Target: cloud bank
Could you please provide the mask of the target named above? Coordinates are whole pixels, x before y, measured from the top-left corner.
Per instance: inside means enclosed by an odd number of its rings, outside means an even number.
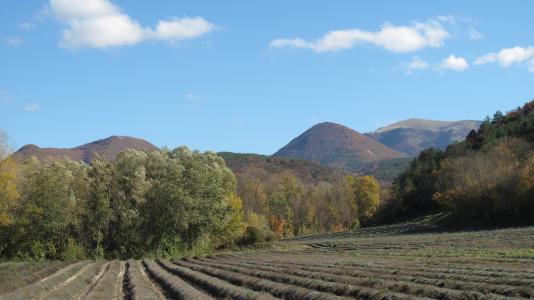
[[[314,41],[306,41],[300,38],[286,39],[275,39],[270,43],[270,47],[275,48],[289,47],[310,49],[316,52],[333,52],[352,48],[357,45],[362,44],[369,44],[383,48],[389,51],[400,53],[413,52],[428,47],[433,47],[435,48],[443,46],[444,40],[450,37],[450,33],[446,30],[438,20],[432,20],[422,23],[417,22],[407,26],[396,26],[388,23],[382,26],[379,31],[367,31],[356,28],[352,29],[330,31],[326,35],[319,39]]]
[[[213,30],[215,26],[204,19],[200,17],[191,18],[187,17],[159,21],[155,29],[147,27],[141,25],[108,0],[50,0],[50,7],[58,20],[66,24],[60,44],[63,48],[102,48],[117,47],[137,44],[147,40],[156,40],[174,42],[182,40],[196,38]]]

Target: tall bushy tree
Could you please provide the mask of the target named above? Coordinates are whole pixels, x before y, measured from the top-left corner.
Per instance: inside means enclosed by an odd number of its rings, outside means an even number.
[[[294,175],[289,172],[282,172],[273,178],[269,184],[268,197],[268,206],[271,226],[276,235],[280,237],[293,235],[293,223],[292,225],[294,214],[293,205],[299,198],[302,192],[301,186]]]
[[[360,221],[365,221],[371,218],[376,211],[380,203],[380,183],[372,176],[364,176],[360,177],[349,177],[348,179],[351,187],[352,195],[352,208],[355,212],[356,218],[354,221],[353,225],[359,225]]]
[[[10,146],[8,140],[7,135],[4,131],[0,130],[0,255],[6,247],[8,247],[10,236],[12,233],[14,218],[14,211],[18,204],[19,194],[17,187],[17,166],[13,160],[7,156],[10,151]]]
[[[145,194],[149,187],[149,183],[146,177],[144,163],[147,157],[146,153],[139,151],[129,149],[120,153],[114,163],[113,174],[113,183],[112,196],[110,200],[111,214],[108,233],[108,252],[113,253],[113,256],[126,257],[142,256],[143,250],[140,245],[143,239],[138,233],[141,225],[142,219],[140,215],[140,208],[146,201]]]
[[[433,194],[437,191],[438,183],[437,171],[443,158],[443,152],[438,149],[431,148],[421,152],[418,158],[413,160],[408,170],[402,173],[393,183],[393,190],[395,195],[401,203],[401,209],[405,212],[409,213],[426,212],[439,209],[439,205],[432,199]]]
[[[82,242],[91,257],[102,257],[105,253],[105,248],[112,212],[111,205],[111,201],[113,194],[113,164],[96,158],[91,164],[88,174],[90,179],[89,184],[89,195],[83,205],[81,222],[82,238]]]
[[[69,239],[76,239],[79,233],[80,217],[79,203],[83,203],[86,196],[88,180],[85,166],[75,162],[40,164],[27,167],[21,185],[21,206],[17,221],[19,244],[19,248],[37,259],[49,258],[54,259],[61,258],[69,251],[71,246],[75,246]]]

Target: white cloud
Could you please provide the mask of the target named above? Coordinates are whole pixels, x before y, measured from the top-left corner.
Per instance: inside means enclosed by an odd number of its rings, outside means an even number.
[[[359,29],[351,29],[331,31],[319,40],[309,42],[300,38],[288,39],[274,39],[269,46],[275,48],[288,47],[303,48],[310,49],[316,52],[329,52],[342,50],[351,48],[358,44],[371,44],[385,49],[394,52],[402,53],[407,52],[412,52],[427,47],[441,47],[446,39],[451,35],[446,31],[439,20],[431,20],[430,21],[421,23],[417,22],[407,26],[396,26],[388,23],[382,26],[379,31],[366,31]]]
[[[39,104],[33,103],[35,104],[31,104],[25,107],[24,108],[25,111],[31,112],[35,112],[39,111],[41,107],[40,106]]]
[[[159,21],[155,30],[141,25],[108,0],[50,0],[50,7],[58,19],[66,24],[60,46],[67,48],[77,48],[88,47],[99,48],[116,47],[136,44],[148,40],[176,41],[198,37],[214,29],[214,25],[200,17],[192,18],[185,17]]]
[[[405,73],[409,75],[413,74],[415,71],[420,70],[424,70],[428,68],[429,66],[429,64],[425,61],[416,56],[412,60],[406,67],[406,69]]]
[[[519,47],[507,48],[503,49],[496,53],[492,52],[482,56],[478,57],[474,64],[480,65],[489,63],[493,63],[498,62],[502,67],[507,67],[514,64],[522,63],[534,57],[534,47]]]
[[[458,71],[460,72],[465,70],[468,69],[469,65],[466,60],[462,57],[457,57],[454,55],[450,55],[450,56],[443,60],[440,65],[439,67],[442,69],[446,69],[451,70]]]
[[[528,67],[529,72],[530,72],[534,73],[534,59],[533,59],[531,61],[530,59],[529,65],[529,69]]]
[[[154,38],[162,40],[171,40],[169,41],[180,40],[190,38],[194,38],[209,32],[214,29],[214,25],[208,22],[204,19],[200,17],[193,18],[175,19],[167,21],[159,21],[156,30],[152,33]]]
[[[24,41],[23,40],[22,38],[18,37],[8,37],[4,39],[4,43],[10,46],[15,47],[22,45]]]

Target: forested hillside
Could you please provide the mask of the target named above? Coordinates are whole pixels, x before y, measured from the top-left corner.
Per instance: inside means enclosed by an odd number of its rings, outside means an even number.
[[[471,131],[464,141],[450,145],[444,152],[438,149],[428,149],[421,153],[418,158],[411,163],[410,168],[396,179],[393,188],[398,200],[397,212],[401,214],[410,214],[441,209],[452,212],[456,221],[492,224],[510,224],[533,223],[534,215],[534,100],[517,109],[504,114],[498,111],[491,117],[486,118],[478,130]]]
[[[248,224],[259,224],[259,228],[271,228],[276,236],[281,237],[322,232],[345,230],[359,226],[360,222],[365,221],[371,217],[379,203],[381,191],[379,182],[371,176],[365,176],[361,177],[355,174],[321,165],[317,163],[303,160],[273,157],[250,154],[226,153],[220,153],[237,177],[239,195],[242,200],[246,219]]]

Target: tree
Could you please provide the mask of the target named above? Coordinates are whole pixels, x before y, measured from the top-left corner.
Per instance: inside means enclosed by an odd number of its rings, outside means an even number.
[[[293,206],[301,195],[302,193],[302,188],[297,179],[291,172],[283,172],[276,175],[269,184],[268,199],[268,207],[270,224],[274,231],[279,237],[293,235],[293,221],[294,213]]]
[[[16,184],[17,171],[17,167],[15,163],[8,155],[11,151],[11,148],[9,144],[7,133],[0,129],[0,229],[13,223],[12,211],[14,208],[19,197],[19,195]],[[0,252],[1,250],[1,244],[0,246]]]
[[[80,209],[79,204],[84,202],[85,193],[88,189],[87,185],[86,168],[83,164],[72,162],[55,162],[51,164],[33,165],[27,168],[21,186],[21,211],[17,219],[17,224],[23,232],[19,247],[38,260],[46,258],[53,259],[63,258],[65,253],[71,250],[69,246],[77,246],[68,240],[78,238]]]
[[[107,246],[109,252],[118,257],[135,257],[140,256],[143,252],[142,246],[143,238],[138,234],[141,225],[142,219],[140,215],[140,208],[146,201],[145,195],[151,185],[146,176],[145,162],[148,155],[144,152],[131,149],[127,149],[119,153],[113,167],[113,181],[112,196],[110,200],[111,213],[109,225]]]
[[[12,212],[16,206],[19,198],[19,195],[16,184],[17,172],[17,167],[15,163],[11,158],[5,158],[0,161],[0,227],[9,225],[13,223],[13,219]]]
[[[233,245],[237,240],[243,233],[244,227],[243,219],[244,219],[243,205],[240,197],[235,194],[230,194],[226,199],[228,206],[228,211],[224,221],[225,225],[221,233],[216,236],[219,244],[228,246],[229,245]]]
[[[9,138],[7,134],[4,130],[0,129],[0,161],[1,161],[7,158],[7,157],[11,152],[12,151],[11,146],[9,142]]]
[[[10,152],[10,148],[7,135],[4,131],[0,130],[0,256],[2,256],[5,250],[12,241],[14,217],[14,213],[19,203],[20,196],[17,187],[17,175],[18,171],[17,166],[13,160],[7,156]]]
[[[430,148],[421,152],[418,158],[414,159],[410,165],[409,169],[402,173],[394,182],[392,188],[396,197],[401,203],[401,210],[414,214],[432,211],[439,209],[439,204],[433,200],[433,196],[438,188],[438,181],[437,172],[444,156],[443,152],[438,149]]]
[[[349,177],[348,179],[351,185],[353,198],[352,201],[353,210],[356,211],[356,216],[354,225],[359,225],[361,221],[364,221],[370,219],[376,211],[380,202],[380,183],[372,176],[364,176],[360,177]]]
[[[90,179],[89,184],[89,196],[84,204],[82,218],[82,241],[91,257],[103,257],[105,253],[105,239],[107,235],[112,212],[110,204],[112,199],[113,179],[113,168],[112,164],[98,158],[92,161],[88,175]]]
[[[250,176],[241,176],[239,184],[239,195],[243,201],[243,205],[247,211],[247,213],[252,212],[260,214],[264,212],[266,207],[267,197],[266,188],[263,182],[258,178]]]

